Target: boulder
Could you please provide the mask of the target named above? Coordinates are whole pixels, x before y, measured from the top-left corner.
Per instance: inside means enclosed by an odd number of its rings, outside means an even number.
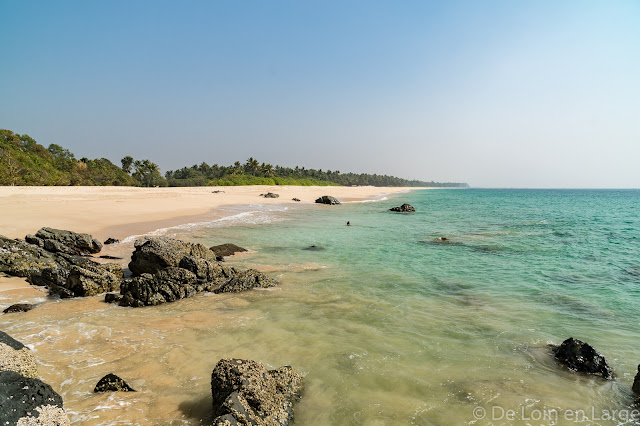
[[[210,247],[210,249],[217,255],[215,256],[224,257],[233,255],[238,252],[247,252],[248,250],[234,244],[228,243],[223,244]]]
[[[590,345],[577,339],[569,338],[560,345],[553,349],[554,356],[561,364],[570,370],[600,376],[605,379],[611,379],[613,376],[613,371],[608,365],[604,357],[599,353]]]
[[[49,252],[58,253],[58,252],[73,255],[87,255],[100,252],[103,246],[98,240],[94,239],[91,235],[64,230],[60,230],[51,228],[43,227],[37,232],[35,236],[28,235],[24,238],[29,243],[37,245],[44,248]]]
[[[125,280],[122,284],[120,290],[123,298],[119,302],[121,306],[129,306],[136,307],[157,305],[193,296],[197,293],[197,285],[198,283],[196,275],[186,269],[170,266],[154,274],[144,273],[129,280]]]
[[[115,238],[110,237],[106,240],[105,240],[103,244],[106,245],[108,245],[118,243],[120,242],[120,240]]]
[[[3,310],[3,313],[5,313],[26,312],[32,310],[36,305],[25,303],[23,304],[14,304]]]
[[[399,212],[404,212],[402,213],[411,212],[415,212],[415,208],[409,204],[405,203],[400,206],[391,208],[390,211]]]
[[[288,366],[282,367],[276,370],[269,370],[262,364],[252,360],[232,359],[221,359],[213,369],[211,382],[212,386],[214,425],[288,425],[293,416],[293,403],[299,398],[302,386],[301,377]]]
[[[19,240],[12,240],[0,235],[0,271],[13,276],[25,277],[30,284],[42,286],[47,286],[51,292],[61,297],[90,296],[108,291],[116,290],[119,286],[119,280],[122,276],[122,268],[116,265],[108,264],[100,264],[84,257],[68,254],[61,251],[51,252],[39,246]],[[54,241],[48,244],[43,243],[44,248],[52,245],[56,246],[60,244]]]
[[[279,194],[269,192],[265,194],[260,194],[260,196],[263,196],[265,198],[279,198]]]
[[[256,288],[267,288],[276,286],[279,282],[258,271],[253,269],[242,271],[238,271],[234,268],[230,268],[235,272],[229,279],[212,289],[213,292],[218,293],[234,293],[248,290]]]
[[[23,376],[31,378],[38,378],[38,372],[35,359],[30,350],[26,346],[20,349],[16,349],[4,343],[0,343],[0,371],[13,371]]]
[[[164,268],[171,266],[178,266],[181,259],[186,256],[190,256],[215,261],[215,254],[202,244],[194,244],[174,239],[157,237],[159,238],[146,238],[137,240],[134,244],[135,248],[129,267],[134,276],[146,273],[153,274]]]
[[[61,397],[47,384],[37,379],[25,377],[13,371],[4,371],[0,373],[0,424],[19,424],[19,422],[27,422],[25,424],[53,424],[51,423],[36,423],[40,420],[39,418],[44,412],[50,411],[52,407],[58,408],[60,410],[53,410],[60,412],[63,407],[63,402]],[[68,424],[68,418],[67,421],[60,424]]]
[[[339,205],[341,204],[339,200],[334,197],[325,195],[315,200],[315,203],[327,204],[330,205]]]
[[[137,392],[132,388],[122,379],[113,373],[109,373],[101,379],[99,381],[96,385],[94,389],[94,393],[103,392],[115,391],[128,392]]]

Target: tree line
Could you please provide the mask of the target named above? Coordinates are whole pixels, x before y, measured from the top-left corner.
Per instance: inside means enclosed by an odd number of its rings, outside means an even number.
[[[163,177],[158,165],[147,159],[137,160],[130,156],[122,157],[120,168],[106,158],[94,159],[83,158],[78,159],[68,150],[57,144],[51,144],[46,148],[27,135],[22,135],[0,128],[0,185],[37,185],[142,186],[146,187],[163,186],[208,186],[263,185],[339,185],[350,186],[357,185],[392,186],[468,187],[467,183],[444,183],[402,179],[394,176],[360,173],[345,173],[330,170],[283,167],[261,162],[251,157],[244,163],[237,161],[230,166],[208,165],[205,161],[198,165],[167,171]]]

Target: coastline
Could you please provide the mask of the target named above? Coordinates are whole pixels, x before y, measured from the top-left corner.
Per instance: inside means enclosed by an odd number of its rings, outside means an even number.
[[[229,217],[230,212],[236,213],[246,211],[252,206],[259,209],[264,206],[301,205],[314,204],[315,199],[323,195],[332,195],[344,202],[357,202],[378,199],[388,194],[397,194],[423,188],[391,187],[339,187],[265,186],[250,186],[220,187],[154,188],[119,187],[0,187],[0,234],[10,238],[23,238],[28,234],[33,234],[43,226],[91,234],[101,242],[110,237],[121,239],[133,236],[142,236],[161,229],[176,227],[193,223],[205,223]],[[41,289],[30,285],[22,278],[7,277],[0,274],[0,306],[5,307],[17,303],[32,303],[47,296]],[[104,246],[102,254],[118,255],[130,252],[130,244],[114,246]],[[278,193],[280,198],[264,198],[259,195],[268,192]],[[300,203],[292,201],[293,197],[300,199]],[[212,193],[212,191],[225,191],[220,193]]]

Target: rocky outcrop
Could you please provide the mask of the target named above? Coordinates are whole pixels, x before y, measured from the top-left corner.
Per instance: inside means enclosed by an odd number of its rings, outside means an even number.
[[[62,398],[47,384],[37,379],[23,376],[13,371],[2,371],[0,375],[0,424],[56,424],[54,423],[39,423],[41,415],[49,416],[54,412],[58,412],[59,424],[69,424],[68,420],[62,411],[63,405]]]
[[[560,345],[553,348],[553,352],[556,359],[564,366],[570,370],[600,376],[606,379],[611,379],[613,376],[613,372],[602,355],[595,350],[591,345],[577,339],[569,338]]]
[[[44,227],[39,230],[34,236],[28,234],[25,238],[25,241],[38,246],[52,253],[63,253],[73,255],[87,255],[100,252],[102,248],[102,244],[90,235],[75,232]]]
[[[105,240],[103,244],[106,245],[108,245],[118,243],[120,242],[120,240],[115,238],[110,237],[106,240]]]
[[[26,303],[22,304],[14,304],[3,310],[3,313],[7,313],[26,312],[32,310],[36,305]]]
[[[216,254],[202,245],[183,242],[166,238],[148,238],[135,243],[136,250],[129,266],[134,274],[132,278],[124,280],[120,288],[121,297],[116,299],[111,295],[105,296],[105,301],[116,301],[122,306],[142,307],[177,301],[205,291],[217,293],[245,291],[254,288],[263,288],[275,286],[278,282],[255,270],[242,271],[232,267],[228,267],[215,260]]]
[[[640,398],[640,365],[638,365],[638,372],[635,377],[634,380],[632,387],[632,390],[636,396],[636,398]]]
[[[276,370],[269,370],[263,365],[255,361],[238,359],[223,359],[218,362],[213,371],[211,380],[213,401],[214,425],[288,425],[293,416],[293,403],[299,398],[302,386],[301,377],[288,366],[282,367]]]
[[[410,212],[415,212],[415,208],[409,204],[405,203],[398,207],[394,207],[388,210],[395,212],[401,212],[405,213]]]
[[[326,195],[315,200],[315,203],[318,203],[332,205],[339,205],[341,204],[339,200],[334,197]]]
[[[159,238],[146,238],[138,240],[134,243],[135,249],[128,267],[134,275],[139,275],[143,273],[148,273],[153,274],[164,268],[171,266],[178,266],[183,257],[190,256],[215,261],[215,254],[202,244],[194,244],[174,239],[157,237]]]
[[[26,346],[6,333],[0,330],[0,343],[5,344],[12,348],[16,350],[22,350],[20,349],[26,348]]]
[[[224,257],[233,255],[238,252],[247,252],[248,250],[234,244],[228,243],[223,244],[210,247],[210,249],[214,252],[216,256]]]
[[[47,240],[55,243],[43,243],[42,246],[0,236],[0,271],[13,276],[25,277],[29,283],[41,286],[47,286],[51,292],[62,297],[90,296],[118,289],[122,275],[122,268],[112,264],[100,264],[84,257],[75,255],[71,255],[60,249],[58,240]],[[87,240],[92,241],[87,234],[78,234],[67,231],[59,231],[59,235],[66,236],[74,242],[76,248],[68,250],[78,252],[81,242]],[[40,232],[51,228],[43,228],[33,237],[43,241],[38,235],[48,235]],[[50,246],[55,245],[55,252],[50,251],[45,248]]]
[[[94,393],[103,392],[115,391],[128,392],[137,392],[132,388],[122,379],[113,373],[109,373],[101,379],[99,381],[96,385],[94,389]]]
[[[268,192],[269,193],[261,194],[259,195],[265,198],[279,198],[279,194]]]

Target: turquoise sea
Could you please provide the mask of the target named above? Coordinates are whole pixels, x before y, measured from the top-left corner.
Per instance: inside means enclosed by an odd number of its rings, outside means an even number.
[[[44,379],[61,393],[73,423],[80,424],[210,424],[210,372],[220,358],[234,357],[255,359],[272,367],[290,365],[305,376],[305,392],[295,408],[294,425],[600,424],[638,424],[640,412],[633,412],[631,387],[640,358],[640,190],[498,190],[470,189],[466,190],[419,190],[368,201],[331,206],[290,203],[224,208],[224,218],[160,230],[155,233],[210,245],[233,242],[252,251],[228,259],[228,264],[261,269],[282,282],[277,288],[224,295],[205,294],[159,307],[133,309],[104,304],[100,297],[51,302],[21,316],[3,318],[3,328],[19,340],[31,342]],[[555,363],[548,347],[570,337],[587,341],[605,356],[617,376],[611,382],[566,371]],[[131,394],[96,395],[90,391],[99,378],[112,370],[142,391]],[[391,213],[387,210],[408,201],[418,212],[410,214]]]
[[[208,242],[231,241],[256,251],[234,262],[274,269],[285,284],[278,292],[271,292],[246,309],[260,311],[260,319],[243,325],[237,344],[274,348],[273,362],[290,363],[307,374],[307,393],[296,410],[296,424],[473,424],[475,407],[481,407],[487,415],[481,422],[514,423],[536,420],[536,415],[557,416],[557,423],[569,422],[571,411],[585,411],[585,420],[607,423],[608,410],[631,409],[630,387],[640,361],[640,190],[418,190],[376,202],[290,209],[275,223],[208,229],[199,236]],[[618,376],[614,382],[568,373],[554,363],[547,344],[558,344],[570,336],[589,342],[606,357]],[[393,213],[386,210],[407,201],[418,210],[412,214]],[[505,417],[508,409],[517,412],[513,422]],[[321,250],[304,250],[313,244]]]

